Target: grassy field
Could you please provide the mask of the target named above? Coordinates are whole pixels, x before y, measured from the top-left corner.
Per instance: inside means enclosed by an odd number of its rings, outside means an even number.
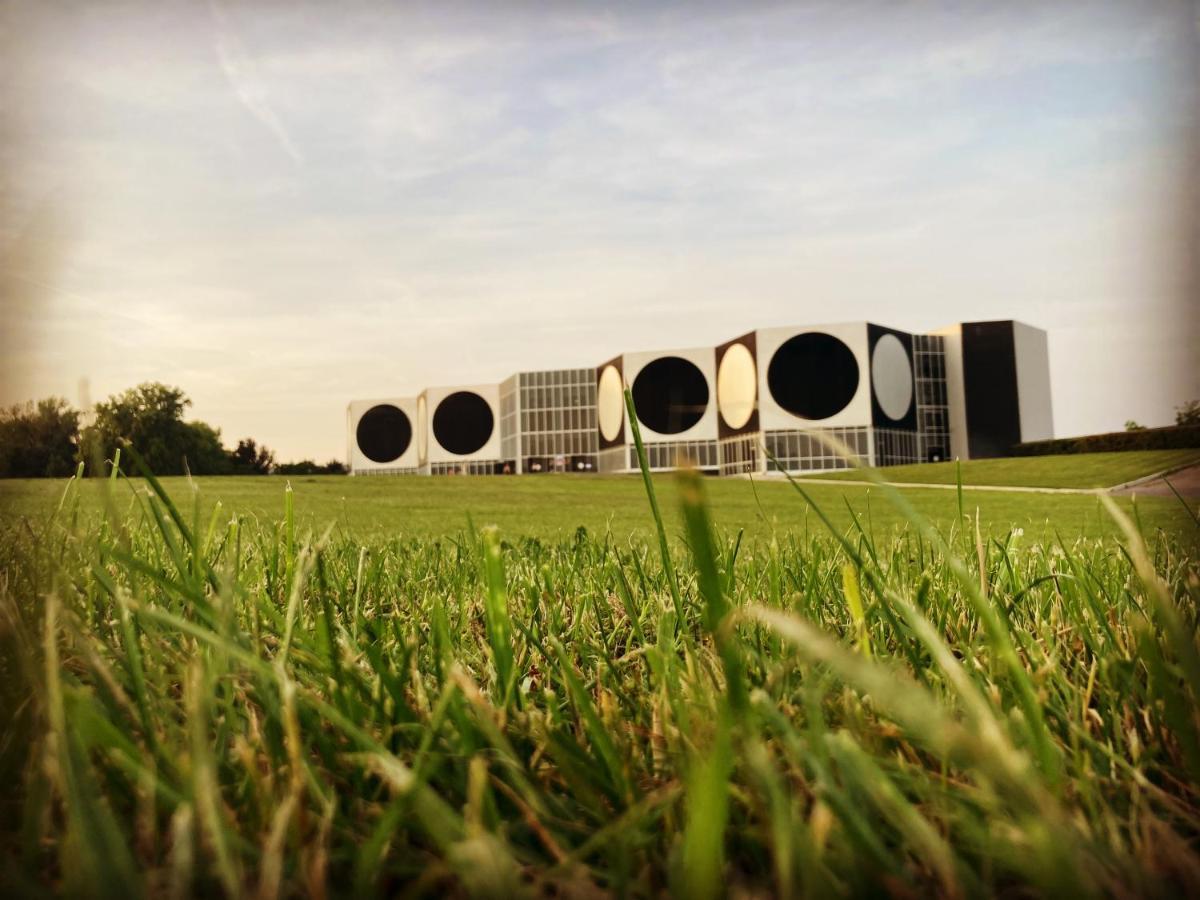
[[[762,517],[749,482],[704,480],[687,473],[653,481],[661,520],[638,479],[299,479],[287,493],[281,479],[202,480],[199,496],[183,481],[4,485],[0,523],[0,779],[0,890],[7,896],[605,896],[1186,896],[1200,890],[1200,665],[1196,525],[1181,504],[1139,504],[1141,525],[1092,497],[969,493],[983,506],[980,531],[958,515],[955,491],[873,491],[868,519],[862,490],[823,485],[806,499],[786,483],[758,485]],[[1013,529],[1014,522],[1051,519],[1063,540]],[[466,515],[502,527],[467,530]]]
[[[297,496],[301,526],[320,530],[333,523],[341,533],[365,539],[395,536],[450,536],[467,528],[468,516],[476,526],[495,524],[505,536],[561,537],[582,526],[595,536],[610,530],[620,538],[650,535],[653,524],[640,477],[565,476],[417,478],[357,478],[312,476],[289,480]],[[978,509],[983,532],[1002,534],[1017,526],[1032,536],[1053,536],[1056,529],[1069,536],[1114,535],[1116,526],[1095,497],[1084,495],[1013,494],[965,490],[962,507],[972,517]],[[765,538],[774,530],[802,531],[816,527],[809,509],[786,482],[715,478],[706,484],[714,521],[724,533],[745,529],[748,537]],[[168,494],[192,517],[198,488],[199,516],[205,520],[218,500],[226,512],[271,521],[279,516],[288,479],[269,476],[197,478],[192,486],[183,478],[162,479]],[[840,528],[852,525],[851,510],[880,535],[905,526],[906,518],[883,499],[878,487],[804,485]],[[45,480],[0,481],[0,522],[43,518],[58,505],[65,483]],[[1188,533],[1191,516],[1174,498],[1138,498],[1138,517],[1146,528]],[[955,491],[913,489],[904,495],[917,511],[944,529],[958,518],[958,501]],[[656,477],[671,534],[680,529],[675,478]],[[93,518],[100,513],[99,482],[89,481],[80,486],[80,515]],[[135,491],[145,487],[133,479],[115,497],[121,512],[136,505]],[[1130,498],[1121,498],[1122,509],[1132,509]]]
[[[1200,463],[1200,449],[1180,449],[1097,453],[1015,458],[969,460],[961,463],[963,485],[1083,488],[1107,488],[1187,464]],[[958,477],[955,462],[886,467],[875,471],[886,480],[897,483],[955,484]],[[863,473],[857,470],[828,473],[818,477],[842,480],[863,478]]]

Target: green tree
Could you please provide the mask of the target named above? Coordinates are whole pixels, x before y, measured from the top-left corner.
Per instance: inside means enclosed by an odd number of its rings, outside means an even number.
[[[55,477],[69,475],[74,471],[79,439],[79,412],[71,408],[65,399],[52,397],[38,401],[16,405],[0,411],[0,477]]]
[[[239,440],[237,447],[229,453],[232,474],[262,475],[269,474],[273,469],[275,462],[274,453],[265,446],[259,446],[251,437]]]
[[[1124,427],[1126,432],[1139,431],[1143,430],[1147,427],[1131,419],[1126,421]]]
[[[183,413],[192,402],[181,389],[158,383],[143,383],[96,405],[94,422],[82,432],[81,456],[92,468],[94,474],[103,474],[95,469],[98,462],[112,457],[113,450],[127,440],[143,458],[156,475],[178,475],[188,471],[194,474],[220,474],[229,471],[229,458],[221,443],[219,430],[201,422],[183,422]]]
[[[318,475],[329,474],[340,475],[345,474],[349,471],[346,466],[338,460],[332,459],[324,465],[318,464],[308,458],[297,462],[279,463],[273,470],[275,474],[288,475]]]
[[[229,474],[232,470],[230,455],[222,443],[219,430],[201,421],[184,423],[185,431],[184,457],[190,474],[207,475]]]
[[[1175,407],[1176,413],[1176,424],[1181,426],[1186,425],[1200,425],[1200,400],[1191,400],[1179,406]]]

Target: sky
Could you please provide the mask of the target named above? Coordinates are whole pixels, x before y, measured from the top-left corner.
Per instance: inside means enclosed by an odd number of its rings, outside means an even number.
[[[346,457],[345,409],[349,400],[414,395],[427,385],[493,383],[520,369],[593,366],[624,351],[712,345],[757,327],[866,319],[915,332],[971,320],[1015,318],[1048,330],[1056,434],[1062,436],[1172,422],[1174,406],[1199,395],[1200,73],[1196,6],[1185,2],[593,4],[32,3],[0,0],[0,354],[0,404],[59,394],[79,405],[151,379],[181,386],[194,401],[189,415],[219,427],[227,444],[251,435],[285,459]]]

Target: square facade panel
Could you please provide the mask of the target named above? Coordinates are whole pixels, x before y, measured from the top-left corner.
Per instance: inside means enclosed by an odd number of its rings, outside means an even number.
[[[417,399],[417,448],[419,464],[425,467],[499,459],[501,455],[501,422],[498,384],[458,387],[427,388]]]
[[[627,353],[597,368],[597,422],[601,449],[632,442],[632,435],[627,427],[623,391],[626,382],[630,387],[644,443],[657,443],[717,439],[715,354],[713,348],[690,348],[670,351]]]
[[[352,401],[347,408],[347,440],[349,468],[355,474],[415,471],[419,465],[417,447],[417,397]]]
[[[674,468],[682,455],[701,468],[718,468],[715,353],[714,348],[691,348],[678,350],[625,353],[596,368],[596,413],[598,444],[598,467],[601,472],[629,472],[637,469],[633,435],[628,422],[623,393],[625,385],[629,385],[651,468],[658,470]]]
[[[760,427],[765,430],[871,425],[870,359],[867,323],[861,322],[801,327],[782,327],[755,331]]]

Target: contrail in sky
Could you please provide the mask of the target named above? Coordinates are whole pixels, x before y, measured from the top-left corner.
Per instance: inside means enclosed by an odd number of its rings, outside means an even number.
[[[215,21],[216,33],[214,44],[219,63],[235,95],[244,107],[266,128],[273,134],[286,154],[298,165],[303,164],[303,158],[281,121],[268,101],[266,87],[259,75],[254,61],[229,25],[226,17],[214,0],[210,0],[209,5]]]

